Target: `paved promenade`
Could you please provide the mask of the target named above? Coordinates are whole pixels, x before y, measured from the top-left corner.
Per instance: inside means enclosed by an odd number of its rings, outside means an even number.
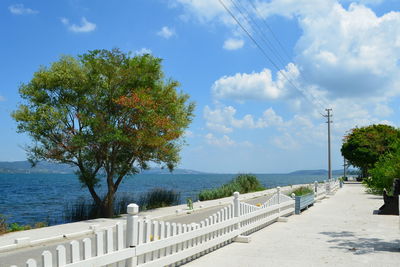
[[[375,266],[381,267],[400,266],[400,239],[399,216],[374,215],[373,211],[378,209],[383,204],[382,197],[366,194],[363,186],[359,184],[347,184],[334,195],[316,204],[311,208],[300,215],[290,216],[287,223],[276,223],[253,234],[251,243],[233,243],[206,255],[186,265],[191,267],[204,266],[210,267],[215,266],[221,267],[226,266],[232,267],[237,266],[243,267],[276,266],[282,267],[287,266]]]

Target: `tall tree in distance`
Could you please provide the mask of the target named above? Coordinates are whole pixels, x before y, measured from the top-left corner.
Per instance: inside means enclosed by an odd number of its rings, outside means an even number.
[[[179,82],[164,78],[160,59],[148,54],[133,57],[116,49],[112,50],[94,50],[77,57],[65,56],[47,68],[43,67],[36,72],[30,82],[20,87],[20,94],[24,101],[12,115],[18,124],[18,131],[28,133],[33,141],[33,145],[27,146],[28,158],[32,163],[42,160],[69,164],[77,167],[77,175],[81,183],[86,186],[99,209],[99,215],[103,217],[112,217],[114,196],[126,175],[136,174],[142,169],[148,168],[148,163],[153,162],[165,166],[172,170],[180,160],[179,153],[184,142],[182,138],[193,117],[194,104],[188,101],[189,95],[177,91]],[[108,193],[104,196],[99,195],[97,188],[104,178]]]
[[[376,162],[385,154],[393,150],[393,144],[399,140],[400,136],[400,131],[392,126],[380,124],[372,125],[366,127],[356,128],[352,129],[348,135],[344,139],[341,150],[342,155],[347,159],[350,164],[361,169],[363,177],[367,177],[369,170],[373,168]]]

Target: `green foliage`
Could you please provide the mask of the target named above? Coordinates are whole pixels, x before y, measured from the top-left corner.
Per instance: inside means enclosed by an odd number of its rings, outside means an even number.
[[[139,201],[138,202],[139,206],[142,210],[146,210],[164,207],[175,205],[179,204],[180,197],[179,193],[173,190],[168,190],[161,188],[155,188],[148,192],[146,193],[141,196]]]
[[[8,228],[8,231],[11,232],[27,230],[29,230],[33,228],[29,225],[21,225],[17,223],[11,223]]]
[[[374,168],[369,171],[371,175],[368,179],[364,179],[364,183],[369,187],[371,193],[381,194],[386,187],[388,194],[392,194],[393,180],[396,178],[400,178],[400,142],[396,142],[392,147],[392,151],[382,156],[378,162],[376,163]]]
[[[134,197],[133,194],[123,193],[116,196],[113,202],[113,209],[114,217],[123,214],[127,214],[127,206],[132,203],[138,204],[141,210],[147,210],[175,205],[179,205],[180,194],[173,190],[168,190],[160,188],[155,188],[147,192],[142,194],[138,197]],[[74,203],[67,203],[64,207],[63,215],[64,222],[74,222],[99,218],[103,217],[102,216],[96,203],[93,199],[89,200],[83,197],[79,197]]]
[[[309,187],[305,186],[302,186],[294,190],[287,194],[290,196],[293,192],[296,196],[301,196],[313,193],[315,192]]]
[[[221,198],[231,196],[236,191],[240,193],[246,193],[264,190],[266,189],[260,182],[255,175],[247,174],[240,174],[235,178],[218,188],[212,189],[204,190],[199,193],[199,200],[203,201],[205,200],[209,200]]]
[[[5,216],[1,214],[0,215],[0,235],[6,233],[7,231],[8,226],[7,225],[7,220],[6,216]]]
[[[40,68],[34,75],[30,82],[20,87],[20,95],[25,102],[12,115],[18,124],[18,131],[29,134],[33,141],[33,145],[26,148],[29,160],[34,163],[40,160],[45,160],[73,165],[78,168],[77,174],[82,185],[87,187],[103,217],[112,217],[114,196],[120,184],[125,177],[147,167],[150,162],[164,165],[171,170],[179,161],[179,152],[184,142],[182,138],[185,130],[191,122],[193,116],[194,104],[188,102],[189,96],[177,91],[179,83],[171,79],[165,79],[161,64],[162,60],[148,54],[133,57],[116,49],[110,50],[94,50],[77,57],[64,56],[50,66]],[[107,193],[103,198],[97,194],[96,189],[101,179],[107,179]]]
[[[38,228],[47,227],[49,223],[45,222],[38,222],[32,225],[23,225],[16,223],[10,223],[12,224],[7,223],[7,217],[1,214],[0,215],[0,235],[3,234],[10,232],[20,231],[34,229]]]
[[[370,169],[374,167],[375,163],[385,154],[392,151],[392,145],[398,140],[400,140],[400,131],[392,126],[379,124],[365,127],[357,128],[352,129],[349,135],[344,138],[344,142],[341,149],[342,154],[352,166],[359,167],[362,171],[363,177],[367,177]]]
[[[189,210],[193,210],[194,209],[193,206],[193,202],[191,198],[187,198],[187,206]]]

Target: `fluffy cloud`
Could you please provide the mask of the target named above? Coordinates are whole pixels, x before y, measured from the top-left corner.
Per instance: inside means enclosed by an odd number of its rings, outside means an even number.
[[[26,7],[22,4],[16,4],[9,6],[9,8],[8,8],[11,13],[15,15],[24,15],[35,14],[39,13],[39,11],[29,8]]]
[[[219,147],[223,148],[232,147],[243,147],[248,148],[253,146],[254,145],[250,142],[249,141],[237,142],[231,139],[229,136],[225,135],[219,138],[212,134],[213,133],[209,133],[205,135],[205,137],[206,143],[210,145]]]
[[[213,135],[214,134],[209,133],[205,135],[206,142],[208,143],[208,144],[220,147],[226,147],[233,146],[236,144],[229,136],[225,135],[222,136],[222,138],[218,138]]]
[[[236,109],[231,106],[220,106],[212,110],[208,105],[204,109],[204,118],[206,121],[206,125],[208,129],[216,132],[225,133],[231,133],[235,129],[262,129],[270,126],[283,127],[289,122],[284,122],[283,118],[277,114],[272,108],[269,108],[263,112],[263,113],[259,118],[255,119],[253,115],[247,114],[240,118],[236,118]]]
[[[214,96],[219,99],[231,99],[240,101],[251,100],[270,100],[277,99],[285,95],[287,83],[286,77],[296,78],[298,75],[298,68],[293,64],[289,64],[286,69],[277,73],[277,79],[274,81],[270,69],[265,69],[258,73],[254,72],[249,74],[245,73],[238,73],[232,76],[224,76],[213,83],[212,90]]]
[[[152,54],[152,50],[148,48],[142,48],[140,49],[135,51],[134,54],[137,55]]]
[[[223,48],[227,50],[236,50],[242,48],[244,44],[244,41],[241,39],[236,39],[230,38],[226,40],[223,45]]]
[[[190,16],[193,17],[202,23],[212,22],[210,21],[217,20],[225,24],[233,24],[233,23],[227,14],[225,10],[218,0],[172,0],[171,3],[175,5],[172,6],[181,6],[184,8],[185,12],[184,16],[186,17]],[[231,2],[227,1],[226,6],[231,6]]]
[[[75,24],[71,24],[67,18],[61,18],[61,21],[68,29],[69,30],[76,33],[85,33],[94,31],[96,28],[96,24],[88,21],[85,17],[82,17],[80,25]]]
[[[326,146],[327,133],[326,120],[321,115],[325,107],[333,108],[332,138],[334,145],[339,146],[344,133],[355,126],[364,126],[374,123],[394,124],[384,118],[394,113],[390,104],[393,98],[400,95],[400,33],[400,12],[390,12],[380,16],[364,5],[381,4],[381,0],[340,1],[336,0],[272,0],[268,1],[255,1],[259,12],[251,14],[255,19],[259,14],[265,19],[274,16],[283,16],[297,21],[302,34],[295,45],[293,63],[288,64],[285,69],[275,74],[267,68],[261,71],[224,76],[215,81],[211,88],[213,96],[220,103],[213,109],[208,106],[203,110],[207,128],[211,131],[226,134],[231,133],[237,129],[257,129],[261,131],[268,127],[274,127],[274,136],[269,139],[270,143],[281,149],[297,149],[305,145]],[[218,6],[218,1],[177,0],[197,21],[220,23],[227,26],[230,32],[235,28],[234,23],[226,17],[226,12]],[[242,115],[232,106],[223,106],[223,100],[234,100],[244,104],[248,99],[267,102],[287,103],[294,114],[288,119],[284,119],[271,108],[266,109],[262,114],[248,114]],[[240,105],[241,110],[247,105]],[[292,82],[286,81],[287,76]]]
[[[296,47],[297,54],[295,61],[301,71],[301,75],[308,84],[317,86],[319,90],[326,91],[331,98],[346,97],[372,97],[389,95],[396,93],[400,90],[393,85],[400,75],[400,67],[398,63],[400,59],[400,12],[391,12],[379,17],[369,8],[363,5],[351,3],[347,10],[336,1],[299,0],[278,1],[274,0],[269,2],[259,2],[259,9],[264,16],[279,15],[297,18],[303,33]]]
[[[268,124],[264,118],[259,118],[258,120],[254,120],[253,116],[249,114],[244,115],[243,118],[239,119],[235,118],[236,113],[236,109],[231,106],[227,106],[219,107],[213,110],[207,105],[204,109],[204,119],[206,120],[206,124],[207,128],[213,131],[223,133],[229,133],[233,131],[233,128],[253,129],[258,128],[265,128]]]
[[[165,26],[163,27],[162,27],[160,31],[157,32],[157,35],[162,37],[166,39],[168,39],[173,36],[176,35],[174,30],[169,28],[170,27]]]

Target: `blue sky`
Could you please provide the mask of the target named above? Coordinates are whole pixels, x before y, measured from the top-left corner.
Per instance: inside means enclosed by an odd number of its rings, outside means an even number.
[[[179,167],[214,172],[286,172],[298,169],[327,168],[327,132],[325,120],[321,115],[326,107],[333,108],[332,142],[333,168],[341,168],[340,144],[343,136],[350,128],[377,123],[385,123],[398,127],[400,84],[400,3],[396,0],[291,0],[239,1],[223,0],[275,64],[270,62],[229,15],[218,0],[104,0],[13,1],[3,0],[0,4],[1,63],[0,82],[0,161],[26,160],[22,147],[30,142],[27,136],[16,133],[16,125],[9,115],[21,101],[18,92],[19,85],[28,82],[39,67],[48,65],[64,54],[77,55],[93,49],[110,49],[115,47],[138,54],[149,53],[161,58],[166,75],[179,81],[184,92],[188,93],[196,104],[195,119],[186,134],[187,146],[181,151],[182,160]],[[243,13],[238,12],[233,3],[242,8]],[[273,33],[282,45],[282,48],[273,37]]]

